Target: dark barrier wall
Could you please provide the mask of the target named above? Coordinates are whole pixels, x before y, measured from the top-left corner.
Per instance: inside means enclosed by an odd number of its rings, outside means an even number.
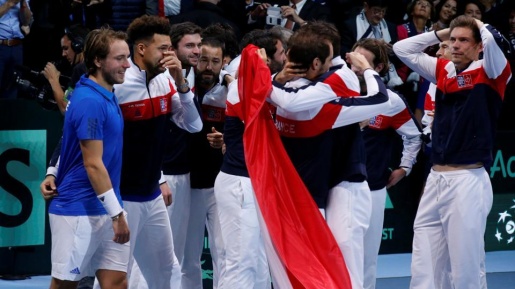
[[[45,110],[35,100],[0,100],[0,274],[50,274],[50,237],[46,209],[39,192],[39,184],[45,176],[46,164],[61,134],[63,117],[58,112]],[[498,132],[497,137],[497,146],[493,153],[495,160],[490,171],[490,175],[494,190],[494,202],[488,221],[485,237],[487,250],[515,250],[515,132]],[[389,191],[385,214],[385,220],[381,250],[381,254],[411,252],[411,243],[413,235],[412,226],[421,192],[424,178],[424,160],[421,154],[419,162],[411,175]],[[207,237],[202,257],[205,288],[211,288],[212,271]],[[400,159],[399,147],[393,153],[393,159]]]

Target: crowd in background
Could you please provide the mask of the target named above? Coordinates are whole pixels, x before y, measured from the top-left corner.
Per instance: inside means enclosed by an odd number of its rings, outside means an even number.
[[[292,5],[289,1],[277,0],[264,2],[237,0],[203,0],[191,1],[169,0],[125,0],[55,1],[32,1],[29,6],[33,14],[29,32],[23,41],[23,65],[35,71],[42,71],[49,61],[61,64],[62,75],[71,75],[71,69],[61,57],[60,40],[66,28],[78,26],[91,30],[107,24],[116,30],[125,31],[132,20],[144,14],[167,17],[172,24],[187,21],[191,21],[203,28],[213,23],[223,23],[231,27],[239,41],[245,33],[252,30],[273,27],[266,23],[267,7],[274,6]],[[380,30],[374,29],[374,38],[382,38],[393,45],[397,41],[426,31],[437,30],[447,27],[452,19],[461,14],[470,15],[494,26],[504,35],[508,42],[505,49],[509,60],[514,58],[509,52],[515,45],[515,5],[512,1],[492,0],[454,0],[440,1],[423,0],[415,1],[403,0],[399,1],[327,0],[307,0],[308,4],[298,13],[302,21],[323,20],[334,23],[342,37],[341,53],[346,53],[359,38],[359,34],[365,33],[359,22],[375,22],[377,28],[383,26]],[[407,99],[418,120],[422,119],[424,94],[429,84],[412,72],[394,57],[390,60],[397,73],[389,74],[389,86],[403,94]],[[509,111],[515,110],[515,104],[511,97],[506,97],[498,128],[510,130],[514,127],[509,117]],[[297,30],[301,23],[296,23],[291,29]],[[433,55],[437,51],[429,49],[428,53]],[[507,95],[512,91],[510,84]],[[233,54],[239,54],[236,48]],[[4,77],[12,72],[6,72]]]

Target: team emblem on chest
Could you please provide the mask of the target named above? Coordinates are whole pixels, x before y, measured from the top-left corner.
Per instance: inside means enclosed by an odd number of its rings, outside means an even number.
[[[462,88],[464,87],[471,86],[472,84],[472,79],[471,75],[458,75],[457,78],[457,83],[458,87]]]

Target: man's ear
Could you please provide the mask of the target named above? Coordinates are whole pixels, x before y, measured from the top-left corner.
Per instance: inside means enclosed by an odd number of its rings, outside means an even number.
[[[94,60],[94,64],[99,70],[101,67],[101,60],[97,57],[96,56]]]
[[[322,63],[318,57],[317,57],[315,58],[314,58],[311,64],[310,68],[316,71],[317,71],[322,64]]]
[[[479,51],[477,52],[483,52],[483,43],[481,42],[477,45],[479,45]]]
[[[146,45],[141,42],[137,44],[136,43],[135,52],[136,53],[142,56],[143,54],[144,56],[144,52]]]

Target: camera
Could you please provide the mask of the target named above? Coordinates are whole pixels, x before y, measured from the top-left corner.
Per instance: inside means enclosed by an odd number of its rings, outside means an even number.
[[[267,8],[266,24],[269,25],[275,26],[276,25],[281,25],[282,21],[281,8],[277,6],[271,6]]]
[[[33,99],[37,101],[44,109],[51,110],[58,110],[57,104],[53,96],[53,92],[51,86],[42,74],[36,71],[30,69],[26,67],[17,67],[17,70],[14,71],[15,82],[18,88],[18,97],[28,99]]]

